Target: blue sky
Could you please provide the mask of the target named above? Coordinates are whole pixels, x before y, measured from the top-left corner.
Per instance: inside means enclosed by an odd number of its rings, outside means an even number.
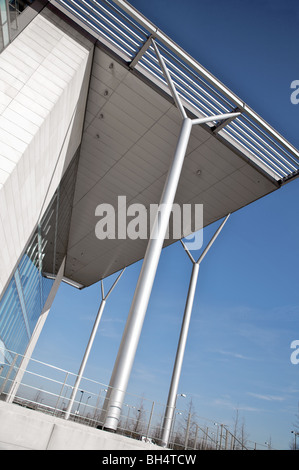
[[[291,342],[299,338],[299,225],[298,216],[299,182],[298,178],[279,190],[232,215],[201,266],[179,391],[191,397],[198,416],[232,425],[236,408],[244,422],[250,440],[263,444],[270,439],[274,448],[287,449],[292,437],[291,432],[298,411],[299,393],[299,366],[291,363]],[[291,82],[299,79],[298,51],[299,37],[299,6],[297,1],[255,0],[202,1],[198,0],[132,0],[131,3],[247,103],[295,146],[299,149],[299,105],[290,103]],[[176,244],[163,250],[129,385],[129,391],[160,402],[166,402],[192,265],[180,244]],[[78,370],[100,301],[100,288],[98,283],[80,292],[64,285],[59,290],[51,312],[34,353],[35,358],[74,372]],[[127,269],[108,302],[84,375],[105,383],[109,381],[141,266],[140,262]],[[204,230],[204,244],[208,242],[218,223]],[[106,286],[112,285],[113,276],[105,281]],[[181,403],[181,408],[187,407],[188,399]]]

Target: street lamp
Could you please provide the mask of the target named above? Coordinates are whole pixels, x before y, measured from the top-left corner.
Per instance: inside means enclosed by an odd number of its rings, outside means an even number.
[[[128,411],[125,427],[125,429],[128,430],[129,418],[130,410],[131,408],[134,409],[137,407],[130,405],[126,404],[124,405],[128,407]]]
[[[136,434],[140,420],[142,409],[139,409],[137,410],[138,414],[135,427],[134,431]]]
[[[173,444],[174,444],[174,440],[176,436],[175,435],[175,426],[176,416],[178,415],[182,415],[182,412],[178,412],[174,413],[173,423],[172,424],[172,428],[170,434],[170,443],[172,439],[173,440]]]
[[[225,429],[226,433],[226,439],[227,437],[227,432],[226,425],[222,423],[220,423],[214,422],[214,425],[217,426],[217,434],[216,445],[216,449],[217,451],[218,439],[219,434],[219,430],[218,426],[220,426],[221,430],[220,433],[219,446],[219,450],[221,450],[223,435],[223,428]],[[227,445],[227,438],[225,442],[225,448]]]
[[[295,442],[294,450],[297,450],[296,443],[296,436],[299,435],[299,432],[293,431],[293,430],[290,432],[294,434],[294,444]]]
[[[185,398],[186,398],[187,395],[183,393],[179,393],[181,394],[177,394],[177,397],[180,397],[178,396]]]
[[[216,445],[215,446],[215,450],[217,450],[217,437],[215,432],[211,432],[211,434],[210,432],[211,436],[215,436],[215,438],[211,437],[210,437],[212,444],[214,439]]]
[[[179,397],[186,398],[187,395],[183,393],[180,393],[176,395],[174,406],[174,411],[176,408],[177,398]]]
[[[271,443],[270,443],[266,441],[265,443],[268,447],[268,450],[271,450]]]
[[[174,414],[176,409],[177,397],[181,397],[185,398],[187,394],[181,393],[174,395],[174,393],[173,392],[171,399],[169,397],[166,407],[162,428],[161,445],[162,447],[166,447],[170,438],[171,430],[171,429],[173,425]]]
[[[79,414],[79,410],[82,399],[84,393],[85,392],[81,390],[80,393],[81,391],[81,396],[79,401],[77,410],[76,411],[77,416]]]
[[[82,413],[84,417],[86,407],[88,403],[88,401],[91,397],[92,396],[88,396],[83,410],[83,413]]]
[[[94,418],[95,420],[98,409],[100,401],[102,391],[106,392],[109,390],[105,389],[100,389],[97,400],[94,413]]]

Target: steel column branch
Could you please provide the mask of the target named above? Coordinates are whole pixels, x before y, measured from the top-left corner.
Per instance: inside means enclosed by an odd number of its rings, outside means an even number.
[[[153,35],[150,35],[142,46],[129,65],[129,66],[132,70],[137,64],[149,48],[151,46]]]
[[[220,121],[227,120],[229,119],[230,121],[241,114],[240,112],[230,112],[232,113],[228,113],[217,115],[204,117],[200,118],[196,118],[192,120],[192,125],[197,125],[207,123],[213,121]]]
[[[176,105],[178,108],[181,114],[183,119],[187,118],[187,116],[184,108],[178,94],[172,79],[163,59],[154,40],[152,38],[152,43],[155,50],[156,55],[166,80],[171,92]]]
[[[176,404],[176,399],[183,361],[192,311],[197,283],[200,264],[204,258],[226,223],[230,214],[224,219],[224,220],[215,233],[205,249],[197,261],[195,261],[190,252],[181,239],[181,242],[193,265],[185,308],[178,345],[168,398],[162,431],[161,444],[165,448],[167,445],[169,440],[172,422]]]

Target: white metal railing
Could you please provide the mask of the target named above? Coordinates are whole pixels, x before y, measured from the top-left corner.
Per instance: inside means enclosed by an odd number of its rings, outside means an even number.
[[[44,413],[65,419],[68,405],[77,375],[58,367],[31,358],[22,379],[21,383],[17,384],[17,390],[13,402],[19,405]],[[169,448],[181,450],[186,449],[192,450],[197,449],[236,450],[261,449],[265,446],[253,442],[249,445],[238,436],[233,434],[227,426],[216,421],[199,415],[188,406],[188,398],[180,401],[180,406],[175,409],[170,435]],[[136,439],[146,440],[160,445],[165,408],[165,404],[137,395],[126,393],[117,433]],[[82,377],[69,419],[87,426],[102,428],[102,415],[105,396],[108,389],[108,385],[86,377]],[[5,400],[9,398],[16,373],[21,367],[24,356],[5,349],[3,353],[5,358],[9,358],[10,363],[0,366],[0,399]]]
[[[153,48],[148,40],[153,36],[166,63],[173,81],[186,108],[198,117],[231,112],[237,108],[242,114],[216,133],[219,138],[241,153],[245,158],[249,159],[271,178],[280,183],[287,181],[299,173],[299,151],[287,141],[239,98],[142,15],[137,10],[124,0],[51,0],[53,4],[66,11],[77,21],[94,35],[129,65],[133,63],[137,71],[144,74],[165,90],[166,83],[159,65]],[[213,130],[214,122],[208,126]],[[137,62],[133,59],[138,57]]]

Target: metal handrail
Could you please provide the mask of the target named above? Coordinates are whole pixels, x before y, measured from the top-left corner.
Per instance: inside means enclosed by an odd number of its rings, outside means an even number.
[[[72,17],[80,19],[80,24],[93,31],[99,41],[104,40],[106,45],[110,44],[114,52],[119,51],[120,58],[130,64],[145,44],[149,37],[153,37],[158,45],[185,106],[200,117],[208,115],[210,111],[221,110],[225,112],[230,112],[237,107],[242,112],[241,116],[219,131],[219,135],[223,141],[227,141],[243,152],[246,158],[250,158],[271,178],[279,183],[285,182],[299,173],[299,151],[276,131],[245,103],[194,59],[141,14],[125,0],[51,0],[53,4],[72,13]],[[165,80],[158,65],[152,47],[148,47],[134,65],[139,72],[145,71],[156,83],[165,84]]]
[[[299,151],[283,137],[272,127],[242,100],[220,81],[191,56],[175,43],[152,23],[141,14],[125,0],[114,0],[114,3],[118,5],[136,21],[147,29],[150,34],[154,34],[157,39],[168,48],[180,59],[184,62],[200,76],[204,78],[211,85],[219,91],[237,107],[238,107],[248,114],[248,116],[279,141],[295,156],[299,159]]]
[[[43,413],[50,414],[60,418],[65,418],[69,394],[77,374],[31,357],[14,399],[14,403]],[[194,414],[182,409],[176,408],[176,414],[181,416],[181,420],[174,420],[172,431],[168,447],[180,449],[205,449],[209,448],[224,449],[236,449],[235,442],[245,450],[249,447],[242,442],[225,425],[226,437],[217,441],[214,437],[213,426],[218,424],[214,420]],[[126,399],[123,406],[118,433],[137,439],[143,438],[159,444],[162,427],[162,417],[165,411],[165,404],[158,402],[136,394],[126,393]],[[82,377],[84,383],[77,393],[82,395],[74,401],[73,409],[70,419],[91,427],[101,427],[101,413],[104,402],[104,396],[102,392],[106,392],[109,386],[96,380]],[[14,372],[23,366],[21,359],[26,357],[5,348],[4,352],[6,360],[10,359],[10,364],[6,364],[0,371],[0,395],[2,400],[9,396],[11,386],[14,382]],[[185,428],[184,424],[188,421],[189,425]],[[83,395],[88,398],[81,401]],[[202,435],[198,433],[198,429],[202,431]],[[209,429],[204,429],[208,423]]]

